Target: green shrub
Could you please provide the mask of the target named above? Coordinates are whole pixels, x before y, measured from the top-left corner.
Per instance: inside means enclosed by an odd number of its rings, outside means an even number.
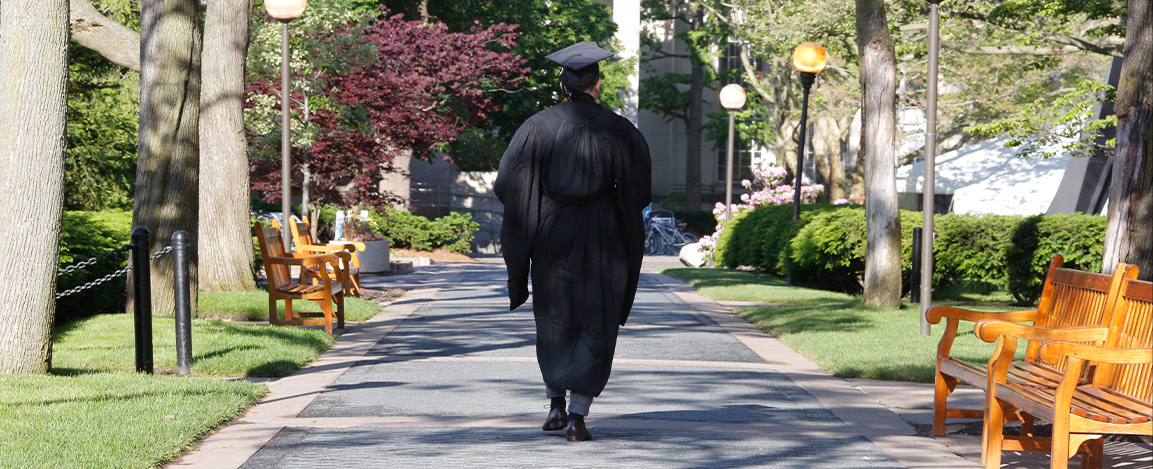
[[[61,268],[117,250],[130,242],[132,223],[132,213],[127,211],[110,210],[97,212],[85,211],[67,211],[63,212],[59,264]],[[120,276],[102,284],[57,300],[57,315],[60,319],[112,312],[121,312],[125,309],[126,276]],[[127,265],[127,253],[116,257],[105,259],[93,265],[60,275],[57,280],[57,291],[61,292],[82,285],[111,273]]]
[[[1063,255],[1065,267],[1098,272],[1102,268],[1105,233],[1107,222],[1106,217],[1080,214],[1057,214],[1057,215],[1025,217],[1012,231],[1012,243],[1007,246],[1005,257],[1006,261],[1007,288],[1017,302],[1023,304],[1033,304],[1039,299],[1048,264],[1056,254]]]
[[[390,207],[371,215],[381,230],[379,234],[390,240],[390,246],[398,248],[406,248],[423,251],[429,251],[440,248],[464,254],[471,253],[471,243],[480,224],[472,221],[471,214],[462,214],[454,212],[434,220]]]
[[[790,241],[793,279],[808,284],[840,291],[855,291],[860,289],[859,279],[864,270],[866,250],[865,210],[859,206],[815,213],[806,225],[801,228]]]
[[[1005,255],[1012,242],[1009,235],[1022,220],[1020,216],[951,214],[934,217],[934,228],[937,232],[937,237],[934,243],[934,286],[945,286],[955,279],[975,280],[987,283],[1002,289],[1008,285],[1005,273],[1006,261]]]
[[[712,212],[707,210],[691,211],[678,210],[673,212],[675,218],[682,220],[686,223],[688,231],[700,234],[708,234],[714,232],[717,224],[716,220]]]
[[[1064,255],[1066,267],[1095,271],[1101,267],[1106,219],[1100,216],[1080,214],[1024,217],[1018,216],[948,214],[933,217],[937,235],[934,245],[934,287],[944,287],[955,281],[972,282],[1008,290],[1019,304],[1031,304],[1037,301],[1049,261],[1057,254]],[[858,291],[864,270],[867,245],[864,208],[851,206],[807,205],[803,209],[798,223],[791,222],[791,205],[763,207],[740,214],[725,225],[713,254],[718,265],[729,267],[750,266],[772,274],[791,277],[795,281],[839,291]],[[913,263],[912,254],[913,228],[922,226],[921,212],[901,211],[902,255],[902,277],[907,291]]]

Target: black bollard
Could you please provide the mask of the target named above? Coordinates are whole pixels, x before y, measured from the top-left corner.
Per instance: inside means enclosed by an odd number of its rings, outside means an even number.
[[[134,305],[135,342],[136,354],[136,371],[152,374],[153,370],[152,327],[151,319],[152,313],[151,300],[149,239],[149,231],[144,227],[135,227],[131,235]]]
[[[179,230],[173,234],[171,239],[174,258],[174,289],[177,366],[180,374],[184,375],[189,374],[192,362],[191,329],[190,292],[188,254],[189,237],[185,231]]]
[[[911,292],[910,301],[919,304],[921,296],[920,292],[921,276],[922,236],[923,228],[919,227],[913,227],[911,275]]]

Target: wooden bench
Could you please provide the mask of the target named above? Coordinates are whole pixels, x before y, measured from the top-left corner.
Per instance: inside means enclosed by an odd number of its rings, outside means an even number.
[[[1002,450],[1031,451],[1051,451],[1051,468],[1066,468],[1071,457],[1078,453],[1083,453],[1082,468],[1100,468],[1103,457],[1102,434],[1111,433],[1153,436],[1153,287],[1153,283],[1126,278],[1120,289],[1119,299],[1110,312],[1107,327],[1055,332],[1024,330],[1021,325],[989,320],[978,322],[975,331],[984,341],[997,341],[998,354],[989,364],[990,380],[985,420],[985,433],[982,460],[987,468],[1000,468]],[[1038,347],[1040,357],[1050,370],[1065,368],[1061,375],[1014,376],[1009,369],[1018,339],[1041,339],[1050,338]],[[1003,436],[1003,426],[1009,419],[1005,416],[1017,410],[1053,423],[1052,437],[1038,437],[1026,431],[1020,436]],[[1103,339],[1103,345],[1092,345],[1079,342],[1097,342]]]
[[[340,245],[323,245],[315,243],[311,235],[311,228],[307,221],[301,221],[293,219],[290,224],[293,243],[297,252],[307,254],[332,254],[337,256],[341,259],[341,263],[344,274],[349,280],[345,294],[360,297],[360,277],[359,260],[357,254],[357,243]],[[282,229],[278,220],[272,219],[272,226],[278,230]],[[338,276],[333,272],[326,270],[326,275],[335,280]],[[312,273],[318,275],[318,271]],[[363,248],[362,244],[358,247]]]
[[[1005,312],[982,312],[947,306],[933,306],[926,313],[928,322],[936,324],[945,318],[946,328],[938,345],[936,365],[934,397],[933,433],[939,436],[945,435],[946,418],[967,418],[978,419],[983,417],[983,409],[960,409],[947,407],[947,399],[959,383],[963,382],[983,390],[988,388],[987,364],[974,364],[951,357],[951,347],[956,337],[960,321],[975,322],[988,319],[998,319],[1010,322],[1032,322],[1033,327],[1058,328],[1085,326],[1102,326],[1107,319],[1106,312],[1116,299],[1123,277],[1136,277],[1136,269],[1123,263],[1112,276],[1102,274],[1063,268],[1063,257],[1055,256],[1049,267],[1037,309]],[[1023,373],[1033,373],[1038,367],[1045,368],[1037,352],[1040,342],[1030,345],[1024,361],[1014,363],[1013,368]]]
[[[333,333],[333,317],[337,319],[337,327],[344,328],[344,292],[347,288],[339,257],[331,254],[314,255],[286,253],[279,230],[271,227],[264,227],[257,221],[253,226],[254,234],[258,240],[261,257],[268,281],[269,307],[269,322],[273,324],[298,325],[323,325],[327,333]],[[293,312],[292,301],[298,299],[311,301],[319,305],[323,312]],[[276,304],[278,300],[285,300],[285,320],[278,320]],[[292,279],[290,266],[298,266],[300,272],[298,279]],[[315,275],[315,272],[335,272],[335,278],[331,275]]]

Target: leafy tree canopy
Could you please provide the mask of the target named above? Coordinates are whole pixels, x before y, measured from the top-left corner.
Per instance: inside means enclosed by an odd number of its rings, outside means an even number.
[[[429,20],[447,25],[450,31],[466,32],[478,25],[484,26],[503,23],[516,25],[519,36],[514,47],[507,50],[522,58],[529,70],[524,81],[516,92],[493,95],[493,101],[501,110],[490,114],[480,128],[486,131],[465,133],[447,149],[455,161],[463,170],[486,170],[495,169],[500,157],[516,129],[533,114],[563,100],[559,88],[560,67],[544,58],[548,54],[579,41],[589,41],[614,51],[620,51],[613,38],[617,29],[610,10],[606,5],[590,0],[518,0],[496,1],[445,0],[428,2]],[[627,86],[627,66],[635,65],[614,58],[601,62],[603,85],[599,102],[609,108],[623,107],[618,93]],[[385,0],[384,4],[409,18],[417,18],[420,0]],[[495,137],[499,141],[487,143],[480,141]]]
[[[383,174],[397,171],[391,164],[396,155],[411,151],[420,158],[441,150],[461,131],[480,122],[498,108],[490,96],[515,90],[525,72],[521,59],[502,50],[512,50],[517,36],[512,25],[475,26],[469,33],[451,33],[444,24],[426,24],[381,10],[377,17],[346,16],[343,10],[329,10],[316,13],[312,30],[305,30],[300,42],[304,51],[293,92],[297,124],[302,130],[294,145],[295,168],[310,168],[312,202],[375,205],[397,202],[394,195],[381,192],[379,182]],[[254,188],[266,191],[266,198],[279,198],[278,133],[271,126],[280,119],[264,120],[250,119],[254,135],[253,148]],[[275,115],[279,81],[254,75],[249,91],[252,117]]]

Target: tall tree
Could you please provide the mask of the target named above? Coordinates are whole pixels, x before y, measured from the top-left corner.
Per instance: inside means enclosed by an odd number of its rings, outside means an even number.
[[[208,3],[204,28],[203,85],[201,92],[201,120],[199,126],[199,141],[208,143],[200,152],[199,244],[205,248],[199,250],[200,271],[199,284],[201,289],[211,291],[249,290],[256,287],[252,269],[253,249],[249,221],[249,168],[243,115],[244,99],[245,65],[249,41],[249,27],[253,9],[252,0],[213,0]]]
[[[143,0],[141,14],[141,88],[137,175],[133,212],[133,225],[146,227],[151,235],[149,252],[155,252],[168,245],[173,232],[182,230],[196,237],[198,222],[198,185],[199,157],[198,130],[200,94],[200,63],[201,41],[198,5],[195,0]],[[171,314],[174,309],[172,290],[172,255],[166,255],[155,262],[151,270],[152,302],[154,313]],[[196,306],[197,277],[196,272],[196,249],[189,256],[193,311]]]
[[[650,76],[642,80],[639,95],[639,106],[666,116],[666,121],[680,120],[684,124],[686,139],[685,162],[685,210],[699,210],[701,205],[701,146],[706,117],[703,113],[704,88],[713,86],[717,79],[717,73],[712,65],[718,44],[727,44],[726,28],[721,27],[721,16],[717,14],[719,1],[670,2],[665,0],[653,0],[642,3],[642,15],[645,20],[664,22],[664,27],[671,31],[681,31],[675,35],[673,50],[684,53],[672,52],[664,48],[664,38],[658,37],[657,32],[649,29],[644,32],[642,64],[648,68]],[[689,73],[655,73],[655,64],[659,61],[689,59]]]
[[[294,132],[294,168],[304,167],[303,155],[308,156],[310,202],[377,205],[408,202],[380,186],[382,175],[404,170],[394,163],[409,153],[425,160],[452,140],[457,133],[498,110],[491,97],[496,93],[513,91],[526,73],[522,60],[509,53],[517,37],[514,26],[499,24],[465,33],[450,33],[445,24],[406,20],[397,14],[367,24],[347,26],[336,34],[350,40],[338,46],[317,47],[313,56],[332,56],[310,62],[315,73],[305,81],[303,96],[292,101],[305,104],[299,116],[307,116],[308,124],[298,138]],[[274,144],[275,130],[262,132],[269,119],[257,118],[270,114],[276,89],[269,76],[250,84],[249,130],[254,133],[252,148],[253,188],[264,191],[266,199],[280,198],[279,165],[271,164]],[[307,35],[311,43],[322,45],[332,40],[314,30]]]
[[[45,373],[50,367],[52,326],[55,309],[55,293],[62,210],[66,102],[68,27],[68,6],[64,0],[3,0],[0,4],[0,137],[0,185],[6,192],[0,199],[0,211],[8,220],[0,226],[0,278],[19,279],[14,287],[0,289],[0,373]]]
[[[491,114],[479,125],[466,128],[446,150],[461,170],[472,171],[495,170],[510,138],[521,123],[540,110],[563,100],[558,88],[560,68],[544,57],[569,44],[587,40],[614,51],[614,35],[617,29],[611,10],[604,2],[595,0],[509,0],[486,2],[471,0],[443,0],[432,2],[413,0],[384,0],[393,12],[405,14],[406,18],[419,18],[446,24],[451,32],[470,32],[478,24],[485,27],[499,23],[516,25],[518,36],[515,47],[508,50],[524,59],[529,70],[525,79],[515,92],[493,94],[492,99],[502,111]],[[622,102],[617,94],[627,85],[626,67],[633,65],[617,59],[609,59],[601,62],[603,85],[599,102],[609,108],[621,107]]]
[[[895,60],[894,41],[889,33],[884,0],[856,0],[862,112],[862,126],[860,155],[865,167],[867,234],[867,248],[863,300],[867,305],[895,308],[899,306],[901,289],[900,224],[897,202],[894,149],[895,111]]]
[[[1114,158],[1108,213],[1108,222],[1103,263],[1106,271],[1110,271],[1119,261],[1138,265],[1140,277],[1146,280],[1153,279],[1153,183],[1153,67],[1149,67],[1153,60],[1153,0],[1128,0],[1128,27],[1124,47],[1123,64],[1115,104],[1117,120],[1116,154]]]

